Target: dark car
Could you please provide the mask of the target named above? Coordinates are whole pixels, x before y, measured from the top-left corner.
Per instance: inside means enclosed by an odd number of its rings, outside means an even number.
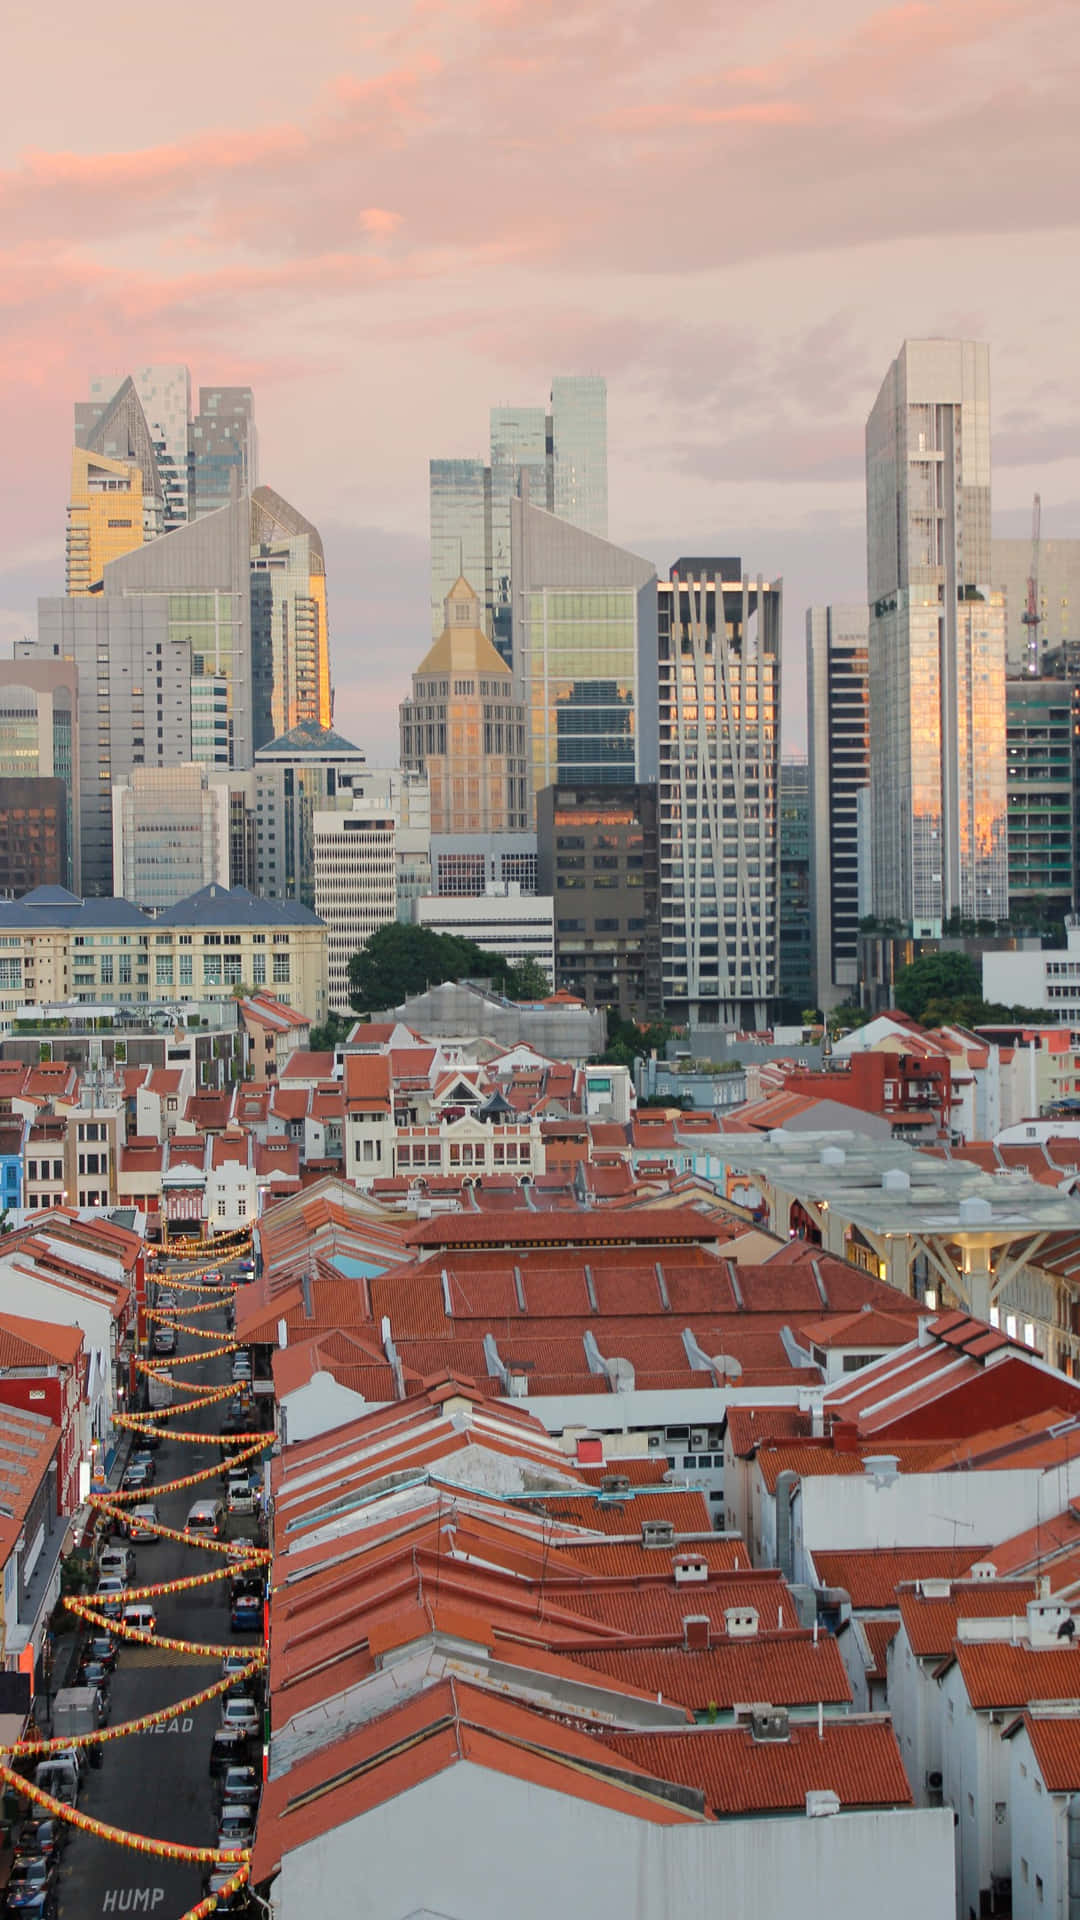
[[[87,1661],[80,1669],[82,1685],[97,1688],[101,1699],[101,1725],[106,1724],[110,1716],[111,1706],[110,1675],[103,1663],[96,1661]]]
[[[252,1745],[246,1733],[234,1728],[221,1727],[214,1734],[211,1745],[209,1769],[212,1776],[223,1773],[233,1766],[250,1764],[252,1755]]]
[[[57,1872],[57,1860],[53,1857],[40,1854],[20,1851],[16,1855],[12,1864],[8,1886],[9,1904],[12,1891],[19,1888],[25,1888],[36,1892],[52,1888]]]
[[[232,1601],[230,1611],[230,1627],[233,1632],[256,1633],[261,1631],[263,1623],[263,1602],[260,1595],[252,1592],[242,1592],[235,1595]]]
[[[57,1912],[57,1893],[55,1885],[40,1887],[24,1884],[9,1886],[6,1897],[7,1912],[17,1913],[25,1920],[53,1920]]]
[[[55,1856],[66,1842],[69,1829],[63,1821],[48,1818],[40,1819],[30,1818],[23,1822],[17,1836],[17,1852],[23,1855],[37,1855],[47,1860]],[[238,1790],[236,1797],[241,1798]]]
[[[136,1466],[142,1466],[145,1470],[148,1479],[153,1481],[156,1477],[156,1464],[153,1457],[152,1449],[143,1444],[131,1455],[131,1465]]]
[[[115,1669],[117,1661],[117,1645],[112,1636],[103,1634],[90,1635],[82,1656],[84,1662],[91,1660],[98,1662],[110,1673]]]
[[[206,1895],[217,1897],[216,1913],[242,1917],[249,1911],[250,1901],[246,1883],[230,1894],[220,1898],[220,1889],[228,1884],[236,1869],[229,1866],[217,1866],[209,1872],[204,1882]]]

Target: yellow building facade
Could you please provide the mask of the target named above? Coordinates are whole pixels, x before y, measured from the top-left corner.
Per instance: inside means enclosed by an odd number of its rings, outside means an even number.
[[[144,504],[142,475],[139,466],[76,447],[72,452],[71,479],[67,512],[66,551],[66,590],[69,595],[84,595],[101,583],[105,566],[141,546],[144,538]]]

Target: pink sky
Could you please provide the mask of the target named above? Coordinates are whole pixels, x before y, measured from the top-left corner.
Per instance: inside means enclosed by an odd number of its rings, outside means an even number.
[[[788,740],[801,734],[798,646],[805,600],[862,591],[862,424],[884,369],[905,335],[968,332],[993,344],[996,506],[1006,530],[1021,530],[1038,485],[1048,533],[1080,533],[1076,78],[1080,55],[1076,0],[940,0],[940,4],[699,0],[378,0],[356,13],[327,2],[188,0],[179,32],[129,0],[103,11],[9,0],[3,27],[8,108],[0,133],[0,370],[5,451],[0,549],[0,639],[32,630],[36,593],[60,589],[71,406],[92,371],[184,359],[196,381],[249,381],[255,387],[264,477],[319,523],[327,536],[338,722],[376,757],[392,751],[394,707],[425,641],[427,457],[483,451],[491,402],[544,400],[552,371],[604,371],[609,381],[611,535],[665,565],[677,550],[741,551],[750,569],[785,575],[791,685]]]

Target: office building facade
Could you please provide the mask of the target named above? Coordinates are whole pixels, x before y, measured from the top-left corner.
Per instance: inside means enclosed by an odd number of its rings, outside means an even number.
[[[656,785],[546,787],[537,797],[539,892],[554,899],[555,989],[577,994],[591,1007],[611,1008],[620,1018],[646,1021],[659,1018],[662,1011],[659,904],[659,851]]]
[[[871,776],[875,916],[909,929],[916,937],[935,937],[951,916],[998,921],[1008,913],[1008,872],[1005,727],[1005,604],[992,582],[989,353],[982,342],[907,341],[884,379],[866,428]]]
[[[350,805],[354,780],[366,767],[366,754],[331,729],[306,720],[256,752],[254,774],[258,892],[265,898],[294,898],[314,908],[314,819],[316,812]]]
[[[350,1008],[349,963],[379,928],[397,920],[396,823],[392,809],[360,803],[350,811],[322,811],[314,816],[314,872],[316,913],[326,928],[328,999],[329,1011],[344,1015]]]
[[[148,428],[160,484],[162,504],[161,532],[169,533],[191,518],[189,470],[191,407],[191,378],[186,366],[163,364],[134,368],[127,377],[98,376],[90,380],[89,401],[76,406],[77,443],[80,430],[92,431],[101,421],[108,419],[118,397],[130,381]]]
[[[857,990],[860,887],[859,796],[869,782],[869,745],[868,608],[864,605],[829,605],[806,610],[808,745],[810,797],[810,888],[813,988],[809,999],[825,1013],[852,997]]]
[[[198,518],[227,506],[236,498],[253,494],[258,484],[257,440],[252,389],[248,387],[200,387],[199,410],[191,425],[190,517]]]
[[[551,985],[554,979],[554,904],[551,895],[524,895],[512,886],[493,885],[481,896],[433,897],[419,898],[415,903],[415,921],[437,932],[471,941],[483,951],[497,954],[512,965],[531,959],[539,965]]]
[[[793,759],[780,762],[779,837],[778,986],[781,1020],[799,1022],[804,1012],[814,1003],[813,985],[810,856],[810,787],[808,762]]]
[[[480,598],[469,582],[461,577],[447,595],[443,630],[414,673],[412,696],[400,705],[401,768],[426,775],[429,786],[431,833],[441,835],[479,835],[525,833],[531,829],[526,713],[515,689],[514,678],[483,630]]]
[[[1010,910],[1017,924],[1032,916],[1037,920],[1061,920],[1073,911],[1077,896],[1077,759],[1080,752],[1080,686],[1074,681],[1023,677],[1006,681],[1006,707],[1009,892]]]
[[[551,785],[633,785],[656,775],[656,572],[651,563],[532,504],[527,489],[511,503],[514,594],[515,674],[526,700],[533,794]]]
[[[22,658],[0,662],[0,777],[10,779],[61,779],[66,793],[65,849],[66,869],[59,875],[59,884],[68,887],[80,884],[79,826],[80,760],[79,749],[78,670],[73,660]]]
[[[63,779],[40,776],[22,777],[0,776],[0,897],[16,899],[41,886],[64,886],[71,867],[67,843],[69,790]]]
[[[695,1026],[764,1027],[769,1021],[778,990],[778,814],[782,592],[780,583],[744,577],[739,559],[680,559],[658,588],[658,668],[660,901],[663,1000],[668,1017]]]
[[[484,629],[508,663],[513,665],[513,617],[511,503],[525,480],[533,503],[604,539],[607,535],[607,456],[606,383],[600,376],[555,376],[548,407],[495,406],[489,412],[489,460],[437,460],[430,465],[431,593],[433,638],[441,632],[445,599],[460,574],[472,581],[481,597]]]
[[[168,907],[209,885],[230,886],[230,821],[228,788],[209,784],[205,767],[191,762],[170,767],[136,767],[112,788],[114,892],[153,913]]]
[[[251,497],[250,543],[252,653],[257,709],[256,748],[306,722],[329,728],[332,714],[325,562],[321,538],[315,526],[271,488],[259,487]],[[269,733],[265,708],[265,687],[268,679],[270,692]]]
[[[524,893],[535,893],[538,889],[537,836],[532,833],[432,835],[430,841],[431,886],[423,890],[444,896],[481,895],[493,886],[516,886]]]

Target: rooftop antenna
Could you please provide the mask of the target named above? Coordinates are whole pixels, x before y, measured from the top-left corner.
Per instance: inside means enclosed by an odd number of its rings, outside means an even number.
[[[1032,527],[1032,548],[1029,574],[1027,580],[1026,603],[1021,619],[1027,633],[1027,650],[1026,671],[1031,677],[1039,674],[1039,627],[1041,620],[1038,586],[1040,541],[1041,533],[1041,496],[1037,491],[1033,498]]]

